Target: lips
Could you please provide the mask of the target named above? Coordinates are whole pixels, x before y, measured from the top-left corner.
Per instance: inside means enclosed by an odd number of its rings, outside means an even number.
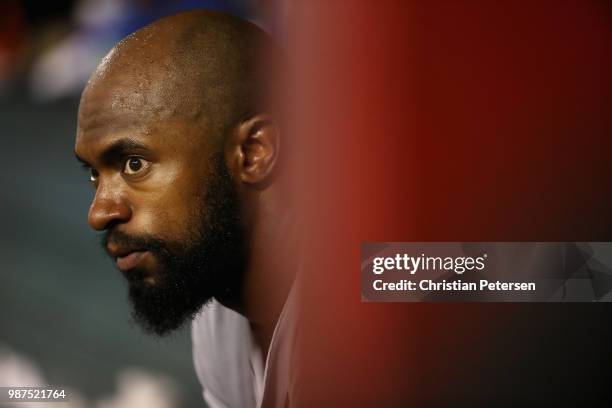
[[[145,251],[138,248],[123,247],[109,243],[107,247],[107,251],[109,255],[116,259],[116,263],[118,268],[123,271],[127,271],[137,266],[142,260],[148,251]]]
[[[136,252],[131,252],[123,256],[118,256],[116,259],[116,263],[118,268],[123,271],[127,271],[135,267],[141,262],[142,258],[146,255],[147,251],[134,251]]]

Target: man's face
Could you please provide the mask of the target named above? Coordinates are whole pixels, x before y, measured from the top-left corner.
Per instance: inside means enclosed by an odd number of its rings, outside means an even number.
[[[237,194],[219,149],[211,145],[212,137],[206,137],[206,126],[188,117],[180,116],[155,108],[148,97],[135,92],[127,94],[121,88],[99,87],[86,92],[81,102],[75,149],[77,155],[90,170],[92,183],[96,190],[88,218],[89,224],[98,231],[104,231],[103,244],[127,279],[135,317],[148,330],[162,334],[178,327],[196,313],[211,297],[221,295],[238,287],[244,264],[243,250],[244,246]]]

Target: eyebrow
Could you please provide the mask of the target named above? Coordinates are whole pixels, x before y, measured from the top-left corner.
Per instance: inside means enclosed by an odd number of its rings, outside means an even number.
[[[123,138],[115,141],[108,146],[99,154],[98,159],[101,163],[113,163],[127,154],[132,153],[136,150],[147,151],[149,150],[146,145],[132,138]],[[75,152],[76,159],[85,167],[93,167],[87,161],[82,158]]]
[[[74,152],[76,160],[77,160],[83,167],[88,168],[92,166],[86,161],[80,157],[78,155],[76,152]]]

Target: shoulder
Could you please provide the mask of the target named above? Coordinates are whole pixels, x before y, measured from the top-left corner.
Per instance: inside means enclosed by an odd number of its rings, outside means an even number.
[[[213,300],[196,316],[192,323],[192,343],[194,364],[196,373],[203,388],[204,399],[213,407],[236,406],[254,406],[254,396],[252,390],[251,360],[252,340],[248,320],[241,315]]]

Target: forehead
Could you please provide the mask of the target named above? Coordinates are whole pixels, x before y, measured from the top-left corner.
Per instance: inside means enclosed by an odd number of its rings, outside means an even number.
[[[104,121],[108,119],[134,121],[152,121],[179,116],[196,120],[201,117],[204,109],[201,100],[193,90],[194,86],[173,74],[162,70],[151,71],[145,69],[139,70],[127,66],[124,70],[120,67],[113,72],[93,76],[82,95],[78,115],[79,126],[83,128],[95,127],[100,120]]]
[[[206,137],[202,137],[201,132],[190,124],[181,120],[177,120],[146,126],[135,126],[117,127],[112,130],[105,126],[101,126],[94,130],[88,131],[79,130],[76,137],[75,152],[79,159],[94,167],[102,166],[119,160],[126,155],[133,154],[141,154],[150,159],[157,159],[170,158],[192,162],[207,156],[214,150],[208,143]]]
[[[83,94],[79,108],[75,149],[80,156],[80,150],[96,149],[112,142],[116,139],[127,135],[161,146],[177,143],[190,144],[196,139],[200,147],[207,137],[196,137],[196,133],[206,132],[209,127],[201,105],[187,90],[181,98],[176,83],[172,83],[172,79],[146,71],[123,70],[113,72],[95,73]]]

